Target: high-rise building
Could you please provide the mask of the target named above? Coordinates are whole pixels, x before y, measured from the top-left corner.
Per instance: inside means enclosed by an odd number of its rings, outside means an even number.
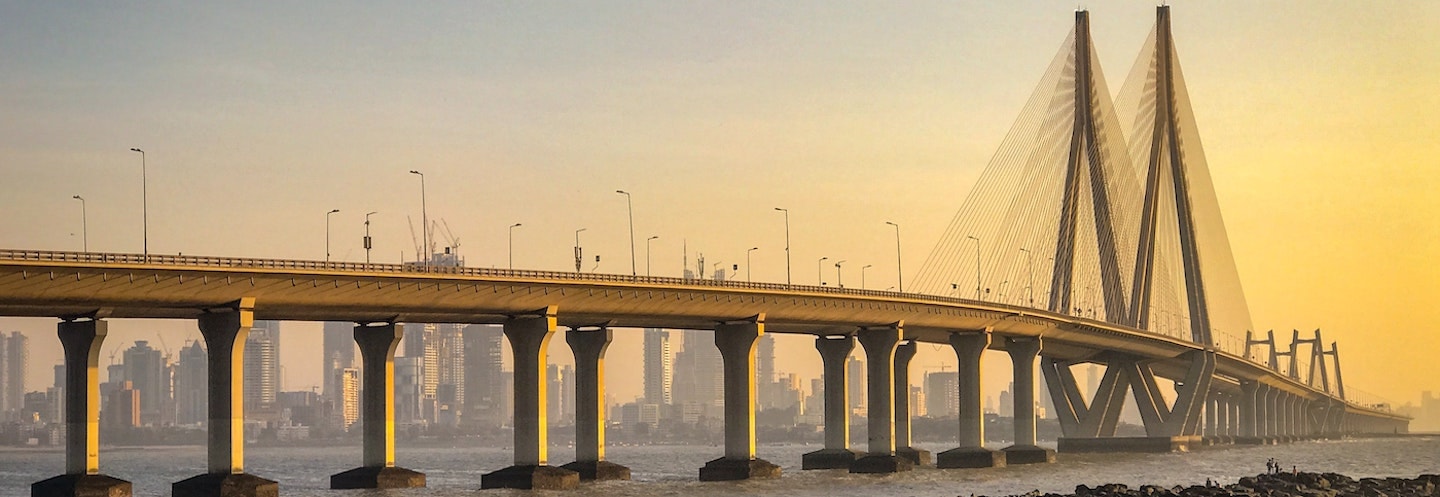
[[[176,424],[187,425],[204,424],[208,418],[208,375],[206,351],[202,348],[201,341],[189,341],[180,351],[174,372],[174,395],[176,407]]]
[[[501,326],[478,324],[465,327],[462,333],[463,351],[465,358],[463,379],[466,389],[462,405],[463,421],[472,426],[498,426],[504,423],[509,414],[505,409],[503,365],[503,330]]]
[[[275,405],[277,393],[281,390],[280,358],[280,323],[276,321],[262,321],[256,320],[248,335],[245,346],[243,393],[243,403],[248,416],[270,409]]]
[[[927,402],[926,409],[929,417],[958,417],[959,411],[958,372],[949,371],[927,373],[925,380],[925,397]]]
[[[566,365],[548,364],[547,369],[547,418],[551,425],[563,424],[572,417],[573,409],[573,379],[574,371],[573,366]]]
[[[776,408],[776,396],[774,392],[776,379],[775,360],[775,335],[766,333],[759,338],[756,349],[755,369],[756,387],[756,396],[762,409]]]
[[[124,376],[139,393],[139,407],[142,425],[157,425],[161,423],[163,408],[170,404],[172,392],[166,365],[160,350],[150,347],[147,341],[139,340],[131,347],[125,350],[123,354]],[[168,418],[174,418],[171,416],[162,416]]]
[[[911,386],[908,388],[910,415],[913,417],[923,417],[928,416],[928,404],[926,395],[924,389],[918,386]]]
[[[463,336],[464,325],[456,324],[439,324],[435,338],[438,340],[436,365],[437,391],[437,402],[442,410],[457,414],[464,404],[467,389],[465,382],[465,354]]]
[[[675,385],[672,389],[672,403],[683,403],[689,401],[708,406],[719,405],[723,399],[723,360],[718,349],[713,343],[713,332],[701,330],[683,330],[682,335],[682,352],[676,357],[674,380]]]
[[[435,324],[419,323],[405,323],[404,328],[404,356],[412,360],[417,373],[416,380],[418,387],[418,419],[428,423],[436,422],[440,373],[439,363],[440,347],[439,326]]]
[[[14,331],[7,336],[0,332],[0,420],[9,419],[17,412],[23,408],[24,400],[26,371],[28,360],[28,339],[22,332]]]
[[[107,396],[109,400],[106,404],[102,413],[102,424],[108,428],[134,428],[140,425],[141,420],[140,409],[140,392],[133,388],[131,381],[117,381],[114,390]]]
[[[671,332],[663,329],[650,328],[644,330],[643,347],[644,388],[644,396],[645,402],[661,405],[673,404],[672,390],[674,378],[674,360],[671,344]]]
[[[866,390],[864,361],[852,356],[849,357],[847,368],[847,381],[850,413],[863,416],[867,412],[865,400],[866,398]]]
[[[1044,375],[1039,375],[1039,389],[1036,395],[1039,401],[1040,409],[1037,413],[1037,418],[1042,419],[1049,419],[1055,417],[1055,409],[1052,396],[1049,395],[1048,382]]]
[[[323,326],[322,347],[322,368],[323,378],[322,393],[327,401],[337,402],[344,388],[334,382],[341,377],[337,372],[344,369],[360,367],[356,355],[356,344],[354,340],[354,324],[347,322],[325,322]]]
[[[422,357],[397,357],[394,361],[394,382],[395,422],[405,424],[424,424],[427,420],[422,416],[424,412],[423,403],[423,378],[421,365]]]
[[[334,397],[338,401],[335,405],[335,411],[338,415],[340,427],[348,432],[359,420],[360,414],[360,389],[361,373],[360,369],[351,367],[335,371],[337,377],[334,381],[337,391]]]

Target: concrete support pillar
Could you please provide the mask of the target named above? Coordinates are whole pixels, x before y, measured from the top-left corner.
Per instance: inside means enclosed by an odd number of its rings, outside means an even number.
[[[1241,408],[1239,398],[1232,395],[1228,405],[1230,422],[1228,435],[1235,437],[1241,436],[1242,425],[1241,418]],[[1253,423],[1252,430],[1253,432]]]
[[[64,397],[64,418],[66,429],[65,454],[65,474],[31,484],[31,497],[78,497],[84,495],[104,495],[110,497],[125,497],[131,495],[131,483],[99,473],[99,396],[98,363],[102,344],[107,333],[107,323],[97,317],[62,321],[58,326],[58,335],[63,348],[65,372]]]
[[[764,314],[747,321],[722,323],[715,328],[714,342],[721,354],[723,363],[725,456],[708,462],[699,472],[701,481],[720,481],[759,478],[778,478],[781,473],[780,467],[756,457],[755,426],[755,346],[764,331]]]
[[[1031,338],[1006,338],[1006,351],[1010,355],[1013,367],[1014,392],[1012,392],[1013,404],[1015,445],[1005,448],[1007,464],[1053,463],[1055,459],[1054,450],[1038,447],[1036,443],[1035,397],[1036,387],[1035,377],[1036,359],[1042,348],[1041,339],[1037,337]]]
[[[910,364],[916,353],[917,345],[913,340],[902,342],[895,351],[894,390],[895,451],[898,456],[908,459],[915,465],[929,465],[931,461],[931,452],[912,447],[912,412],[910,404],[910,383],[909,376]]]
[[[1280,412],[1278,401],[1281,391],[1272,387],[1266,387],[1265,409],[1266,436],[1272,438],[1278,437],[1281,435],[1279,422]]]
[[[363,466],[331,476],[331,489],[388,488],[412,488],[425,486],[425,474],[395,466],[394,377],[394,359],[396,350],[403,336],[403,329],[394,323],[358,324],[354,329],[354,339],[359,347],[363,368],[362,376],[363,388],[361,420],[363,439]]]
[[[503,333],[511,346],[513,362],[513,411],[514,465],[481,476],[481,489],[498,488],[541,489],[569,489],[578,486],[579,476],[576,472],[548,465],[547,372],[548,345],[557,327],[557,307],[551,306],[528,315],[510,317],[503,323]]]
[[[608,327],[602,326],[592,329],[572,329],[566,332],[566,341],[571,349],[575,362],[575,444],[576,460],[561,467],[578,473],[581,480],[630,480],[630,468],[605,460],[605,410],[604,369],[605,354],[612,340],[612,332]]]
[[[855,462],[849,470],[853,473],[889,473],[913,469],[913,461],[896,455],[895,424],[895,388],[896,351],[903,336],[903,328],[898,324],[894,326],[862,328],[858,333],[860,342],[866,353],[868,403],[867,408],[868,434],[867,454]]]
[[[1215,420],[1214,426],[1210,431],[1209,435],[1213,437],[1223,437],[1228,435],[1228,426],[1229,422],[1228,415],[1229,411],[1227,397],[1224,393],[1215,392],[1210,395],[1211,406],[1213,407],[1213,416]]]
[[[230,308],[208,310],[198,318],[198,324],[206,346],[208,383],[207,474],[197,476],[172,484],[172,497],[196,497],[217,495],[236,496],[269,496],[278,494],[277,482],[244,473],[244,419],[243,402],[245,342],[254,320],[254,298],[243,298]]]
[[[1264,435],[1258,429],[1259,424],[1257,420],[1260,415],[1260,404],[1257,400],[1260,395],[1261,385],[1254,381],[1241,381],[1240,386],[1241,392],[1238,404],[1239,431],[1238,435],[1248,442]]]
[[[1287,392],[1281,392],[1278,396],[1277,402],[1278,404],[1278,435],[1289,438],[1293,436],[1293,409],[1292,396]]]
[[[960,447],[939,453],[936,459],[937,468],[949,468],[1003,467],[1006,463],[1005,453],[984,448],[984,422],[980,359],[992,341],[989,329],[984,331],[955,333],[950,335],[949,341],[957,356],[959,415],[958,439]]]
[[[824,401],[824,449],[804,454],[802,458],[802,469],[838,469],[849,468],[858,456],[850,447],[849,428],[847,364],[855,342],[853,335],[836,336],[817,336],[815,345],[820,354],[823,366]]]
[[[1219,436],[1218,426],[1219,428],[1219,411],[1220,401],[1217,394],[1213,392],[1208,396],[1204,410],[1205,414],[1204,436],[1211,437]]]

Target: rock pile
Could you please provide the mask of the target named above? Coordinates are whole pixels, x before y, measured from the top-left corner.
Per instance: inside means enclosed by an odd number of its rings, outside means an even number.
[[[1241,478],[1237,483],[1220,486],[1177,486],[1168,488],[1154,485],[1144,485],[1134,490],[1123,484],[1108,484],[1095,487],[1078,485],[1073,494],[1052,494],[1035,491],[1013,497],[1226,497],[1230,496],[1265,497],[1440,497],[1440,475],[1426,474],[1413,479],[1397,478],[1363,478],[1356,480],[1343,475],[1331,473],[1277,473]]]

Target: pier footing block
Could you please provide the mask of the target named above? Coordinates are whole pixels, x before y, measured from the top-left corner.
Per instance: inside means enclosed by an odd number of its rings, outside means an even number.
[[[873,474],[895,473],[913,470],[914,464],[910,459],[897,455],[875,454],[868,454],[854,461],[849,470],[850,473]]]
[[[914,466],[927,466],[931,464],[932,460],[932,455],[930,451],[925,450],[912,447],[900,447],[895,450],[896,455],[907,459],[911,461]]]
[[[1005,454],[1007,465],[1037,464],[1046,463],[1054,463],[1056,460],[1056,452],[1055,450],[1032,445],[1018,445],[1001,449]]]
[[[979,447],[963,447],[940,452],[936,457],[937,468],[947,469],[952,468],[978,468],[1005,467],[1007,463],[1007,457],[1005,451],[997,451]]]
[[[481,482],[481,489],[506,488],[533,490],[565,490],[577,488],[579,481],[579,473],[570,470],[546,465],[516,465],[482,475]]]
[[[31,484],[31,497],[130,497],[132,493],[130,482],[105,475],[71,475],[67,474],[54,477]]]
[[[330,476],[331,489],[382,489],[405,488],[417,488],[426,486],[426,478],[423,473],[399,467],[360,467]]]
[[[261,477],[245,473],[233,473],[231,474],[205,474],[192,477],[172,484],[172,497],[278,497],[278,483]]]
[[[848,469],[861,454],[849,449],[824,449],[802,454],[802,470],[831,469]]]
[[[1203,438],[1192,436],[1180,436],[1178,437],[1111,437],[1089,438],[1060,438],[1057,445],[1060,452],[1067,453],[1152,453],[1187,452],[1199,447],[1204,443]]]
[[[607,461],[576,461],[561,466],[562,468],[578,473],[580,481],[630,480],[632,475],[629,467]]]
[[[762,459],[731,459],[723,458],[712,460],[699,470],[699,480],[704,481],[732,481],[737,480],[779,478],[781,474],[781,467]]]

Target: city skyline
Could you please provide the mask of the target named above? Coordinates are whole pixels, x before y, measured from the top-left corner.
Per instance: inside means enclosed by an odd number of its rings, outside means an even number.
[[[326,239],[335,241],[334,260],[361,261],[361,217],[375,210],[375,260],[394,263],[413,250],[404,217],[422,218],[412,167],[430,174],[429,218],[446,220],[471,265],[503,267],[508,259],[506,227],[515,223],[517,268],[570,269],[574,230],[581,228],[586,256],[601,254],[600,272],[627,272],[626,203],[613,189],[634,192],[637,242],[654,234],[654,274],[674,276],[700,253],[727,268],[752,256],[756,281],[785,281],[781,206],[794,216],[794,281],[836,280],[834,268],[808,269],[820,256],[872,265],[867,282],[878,289],[895,284],[893,240],[885,220],[905,226],[905,268],[918,265],[989,156],[1071,21],[1068,5],[1035,3],[1010,7],[919,5],[873,17],[874,12],[800,5],[752,11],[716,6],[709,12],[654,7],[624,13],[602,12],[595,26],[557,12],[477,12],[457,7],[431,40],[417,38],[415,28],[439,14],[407,12],[338,13],[315,29],[343,38],[365,13],[399,19],[396,27],[371,26],[380,41],[347,52],[290,22],[273,26],[276,42],[264,44],[236,33],[242,21],[284,17],[262,9],[227,18],[213,11],[81,12],[53,6],[0,7],[9,73],[0,78],[11,120],[0,125],[0,182],[28,187],[5,195],[0,247],[80,250],[78,194],[89,200],[88,240],[92,251],[141,251],[137,146],[149,153],[149,245],[152,252],[323,259]],[[1401,404],[1433,385],[1386,381],[1395,377],[1434,378],[1439,366],[1423,359],[1428,337],[1436,264],[1435,171],[1419,165],[1436,154],[1435,125],[1413,110],[1437,99],[1423,82],[1438,69],[1414,47],[1435,46],[1436,7],[1428,4],[1348,5],[1303,8],[1227,3],[1176,6],[1176,36],[1257,331],[1319,328],[1344,345],[1348,382]],[[1092,5],[1097,46],[1113,85],[1124,74],[1151,20],[1148,7],[1102,2]],[[499,20],[539,15],[558,24],[514,24],[546,31],[587,27],[538,47],[466,28],[483,14]],[[40,377],[59,358],[52,320],[5,319],[0,328],[31,333],[30,378]],[[192,322],[115,321],[105,352],[160,333],[173,343],[197,336]],[[778,337],[786,371],[818,376],[819,358],[800,337]],[[323,361],[310,356],[288,366],[287,384],[324,385]],[[636,368],[615,367],[609,389],[623,399],[644,385]],[[248,197],[243,215],[209,201],[219,187],[263,193]],[[320,350],[320,323],[303,323],[282,342]],[[619,330],[611,354],[640,358],[640,330]],[[946,363],[945,352],[922,352],[915,364]],[[215,52],[164,45],[191,37]],[[330,48],[347,54],[326,65],[314,57]],[[34,32],[41,25],[75,37],[63,41]],[[234,91],[223,96],[183,90],[209,86]],[[985,366],[1001,372],[1009,362],[991,353]],[[95,63],[112,55],[138,69]],[[285,55],[286,42],[320,45]],[[562,364],[570,354],[560,344],[551,355]],[[92,33],[80,28],[97,19],[110,20]],[[328,237],[326,211],[340,208]],[[392,62],[397,72],[378,72],[379,61]],[[338,80],[355,82],[324,96]],[[111,53],[127,48],[154,58]]]

